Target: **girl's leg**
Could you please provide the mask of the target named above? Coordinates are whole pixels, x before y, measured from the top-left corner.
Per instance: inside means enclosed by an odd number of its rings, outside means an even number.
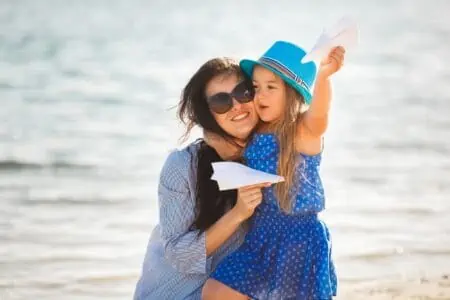
[[[202,292],[202,300],[223,300],[221,299],[228,300],[247,300],[250,298],[238,292],[229,287],[222,283],[213,279],[208,279],[203,287]]]

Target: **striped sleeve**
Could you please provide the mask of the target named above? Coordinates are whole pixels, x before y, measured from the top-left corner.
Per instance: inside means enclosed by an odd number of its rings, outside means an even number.
[[[205,274],[209,273],[211,261],[206,255],[205,233],[198,235],[198,230],[190,230],[190,227],[194,220],[195,216],[195,205],[193,197],[194,191],[191,191],[189,185],[190,162],[191,164],[190,154],[186,151],[174,151],[169,156],[161,172],[158,190],[160,214],[160,219],[161,237],[163,241],[165,252],[165,257],[175,269],[183,273],[190,273]]]

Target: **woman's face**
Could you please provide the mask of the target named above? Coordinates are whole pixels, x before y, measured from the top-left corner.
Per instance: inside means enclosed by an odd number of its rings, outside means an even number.
[[[220,114],[211,111],[219,126],[230,135],[240,140],[246,140],[259,121],[258,117],[256,113],[253,101],[245,103],[240,103],[233,98],[233,107],[228,111],[226,113]],[[236,75],[230,75],[226,76],[216,76],[207,84],[205,92],[207,97],[210,97],[219,93],[225,92],[226,93],[231,93],[240,82]]]

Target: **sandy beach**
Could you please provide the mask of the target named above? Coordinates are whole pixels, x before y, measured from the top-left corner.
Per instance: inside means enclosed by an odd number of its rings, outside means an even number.
[[[344,300],[351,300],[368,299],[366,300],[408,299],[439,300],[450,299],[450,274],[444,274],[438,277],[420,278],[413,280],[403,280],[379,281],[363,283],[347,283],[342,285],[339,293],[341,294],[335,299]]]

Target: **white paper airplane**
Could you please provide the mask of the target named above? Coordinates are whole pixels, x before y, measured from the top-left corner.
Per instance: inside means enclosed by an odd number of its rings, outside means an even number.
[[[348,17],[344,17],[333,26],[327,30],[323,32],[312,49],[305,55],[301,61],[301,63],[305,63],[311,61],[319,61],[326,57],[333,48],[339,46],[343,47],[347,50],[357,45],[359,40],[359,30],[356,21]]]
[[[233,162],[217,162],[213,163],[212,162],[213,172],[211,179],[218,181],[220,191],[234,189],[250,185],[258,184],[263,183],[276,183],[284,181],[284,177],[253,169],[239,163]]]

